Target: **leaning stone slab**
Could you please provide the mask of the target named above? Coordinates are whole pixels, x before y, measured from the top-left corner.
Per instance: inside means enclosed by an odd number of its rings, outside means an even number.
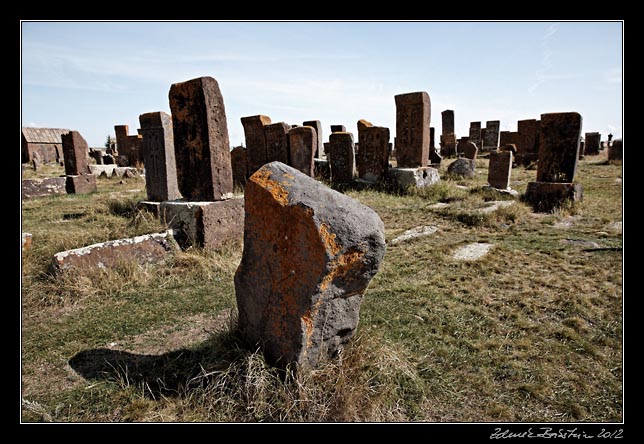
[[[88,267],[109,268],[124,260],[133,260],[141,264],[157,263],[166,258],[167,254],[177,249],[172,234],[172,229],[162,233],[157,233],[93,244],[88,246],[56,253],[51,264],[51,271],[56,274],[68,269],[78,267]]]
[[[61,194],[66,194],[66,177],[54,177],[56,178],[34,179],[28,179],[22,180],[22,198],[26,199],[38,197]]]
[[[209,250],[214,250],[220,248],[225,244],[231,241],[240,241],[243,237],[244,209],[244,199],[240,196],[223,201],[209,202],[166,201],[161,203],[159,210],[159,214],[162,222],[166,223],[168,227],[176,230],[175,238],[182,248],[193,246],[199,247]]]
[[[70,175],[66,176],[66,190],[68,194],[84,194],[98,191],[97,190],[96,175],[90,174],[86,174],[82,175]]]
[[[583,198],[583,188],[581,184],[577,183],[532,182],[529,182],[524,195],[524,200],[533,206],[534,211],[541,212],[551,212],[556,208],[562,206],[566,201],[577,202],[581,202]]]
[[[235,275],[235,287],[239,316],[239,326],[243,336],[249,343],[261,345],[268,361],[281,367],[294,362],[305,368],[316,368],[325,358],[335,356],[354,334],[358,324],[360,305],[369,282],[377,272],[385,252],[384,224],[373,210],[345,195],[332,190],[317,181],[282,163],[273,162],[264,166],[251,177],[245,191],[245,220],[243,257]]]
[[[434,184],[440,181],[440,175],[437,168],[430,167],[422,167],[418,168],[389,168],[387,171],[387,181],[392,185],[404,189],[411,187],[420,188],[426,187]]]

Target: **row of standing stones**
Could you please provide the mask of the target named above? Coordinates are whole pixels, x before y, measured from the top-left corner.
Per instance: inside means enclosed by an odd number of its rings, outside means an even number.
[[[232,197],[235,150],[230,151],[224,102],[216,79],[203,77],[172,85],[169,94],[171,116],[159,111],[140,115],[148,203],[168,225],[173,238],[181,244],[196,244],[206,248],[216,248],[232,238],[244,237],[243,255],[234,279],[239,318],[239,330],[250,344],[262,346],[268,362],[281,367],[294,363],[303,368],[313,368],[338,353],[354,334],[358,324],[360,305],[367,286],[380,267],[385,251],[384,223],[372,209],[314,179],[315,158],[323,150],[319,121],[308,121],[301,128],[272,122],[266,115],[241,118],[246,133],[245,172],[239,176],[245,182],[244,199]],[[391,151],[388,129],[359,121],[358,178],[371,182],[392,176],[416,186],[429,176],[438,177],[437,170],[427,165],[431,156],[429,139],[430,99],[426,92],[396,95],[396,169],[387,166]],[[557,113],[541,115],[541,147],[536,182],[529,183],[525,198],[541,211],[568,199],[581,200],[581,185],[573,183],[578,156],[581,116],[577,113]],[[325,148],[332,182],[339,183],[354,181],[355,151],[352,134],[336,127]],[[508,188],[513,151],[490,152],[490,185]],[[77,254],[66,252],[57,254],[53,263],[58,271],[93,254],[100,256],[101,249],[90,245]],[[74,140],[68,171],[84,176],[79,143]],[[462,170],[471,171],[478,148],[473,142],[463,146]],[[154,235],[150,238],[142,237],[133,244],[155,242],[166,252],[173,248],[166,235]],[[142,263],[154,260],[163,251],[149,246],[139,258]],[[121,246],[129,242],[112,241]]]

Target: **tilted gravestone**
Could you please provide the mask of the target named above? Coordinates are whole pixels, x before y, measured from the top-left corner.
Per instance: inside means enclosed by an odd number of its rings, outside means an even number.
[[[272,162],[259,169],[249,180],[245,195],[244,245],[242,258],[234,278],[240,331],[247,342],[261,346],[268,362],[281,368],[294,363],[304,369],[315,368],[336,355],[355,333],[358,323],[360,306],[369,282],[377,272],[385,252],[384,224],[373,210],[345,195],[330,189],[319,182],[280,162]]]
[[[232,194],[233,187],[228,130],[224,102],[217,81],[211,77],[201,77],[180,83],[173,84],[170,89],[169,99],[173,125],[175,157],[177,168],[177,180],[180,192],[186,200],[201,201],[215,201],[229,198]]]
[[[71,132],[61,134],[63,152],[66,175],[74,175],[89,174],[89,161],[88,163],[89,151],[88,144],[78,131],[69,131]]]
[[[477,156],[478,151],[478,147],[474,143],[470,142],[465,142],[461,147],[459,144],[459,152],[462,152],[464,158],[475,160]]]
[[[153,112],[139,115],[139,121],[141,126],[143,154],[145,169],[147,200],[152,201],[160,201],[180,199],[182,194],[178,190],[172,123],[171,116],[163,112]]]
[[[411,168],[427,166],[429,155],[429,134],[431,109],[430,98],[426,91],[395,95],[396,111],[396,144],[395,148],[398,167],[406,167]]]

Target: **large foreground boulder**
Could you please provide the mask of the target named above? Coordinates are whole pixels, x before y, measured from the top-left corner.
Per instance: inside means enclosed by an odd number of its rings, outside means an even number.
[[[385,252],[384,224],[374,211],[351,198],[335,191],[283,163],[271,161],[252,175],[245,189],[245,216],[243,257],[235,275],[235,286],[241,333],[250,343],[261,345],[268,361],[281,367],[294,362],[305,368],[315,368],[323,358],[334,356],[353,335],[358,325],[360,305],[366,288],[378,269]]]

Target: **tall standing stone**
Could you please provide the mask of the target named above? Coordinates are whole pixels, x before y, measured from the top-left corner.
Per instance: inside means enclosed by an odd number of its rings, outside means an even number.
[[[388,147],[390,136],[390,132],[388,128],[384,127],[369,126],[362,129],[360,135],[360,149],[357,154],[356,160],[358,173],[359,178],[370,181],[377,181],[384,177],[387,171],[388,165]]]
[[[537,177],[537,182],[573,182],[578,160],[579,143],[582,125],[582,118],[580,114],[575,112],[567,113],[550,113],[541,115],[541,136]]]
[[[256,115],[241,118],[241,122],[243,126],[245,135],[247,154],[248,174],[251,175],[258,169],[268,161],[267,154],[267,145],[264,127],[272,122],[270,117],[262,115]]]
[[[89,148],[87,143],[80,133],[77,131],[69,131],[71,132],[61,134],[65,171],[65,175],[76,175],[89,174]]]
[[[201,77],[184,82],[173,84],[170,89],[169,99],[173,125],[175,156],[177,167],[177,179],[180,192],[186,200],[199,201],[212,201],[225,199],[231,196],[233,188],[228,130],[224,102],[217,81],[211,77]]]
[[[608,161],[615,160],[623,160],[623,143],[622,139],[616,139],[609,145],[608,150]]]
[[[269,124],[264,126],[265,139],[266,141],[267,162],[278,161],[289,165],[289,144],[288,133],[292,126],[283,122],[278,123]],[[248,178],[252,174],[249,170]]]
[[[247,155],[246,148],[242,146],[238,146],[231,150],[231,165],[232,169],[233,183],[234,187],[244,188],[248,177],[247,170]]]
[[[483,150],[495,150],[499,145],[499,139],[500,123],[499,119],[494,121],[486,121],[485,138],[483,141]]]
[[[498,189],[508,189],[510,186],[510,181],[513,158],[512,151],[494,151],[490,152],[489,157],[488,184],[491,186]]]
[[[328,358],[333,358],[354,334],[358,325],[360,304],[370,281],[376,273],[385,254],[384,224],[373,210],[345,195],[337,192],[281,163],[274,162],[263,166],[250,178],[245,194],[244,243],[243,255],[234,279],[240,331],[247,342],[261,346],[268,362],[283,368],[293,362],[304,368],[316,368]]]
[[[178,189],[172,123],[171,116],[163,112],[153,112],[139,115],[139,120],[141,127],[146,183],[147,199],[151,201],[162,201],[180,199],[181,195]]]
[[[585,147],[585,155],[595,155],[599,154],[601,141],[601,134],[598,132],[587,132],[584,137]]]
[[[300,126],[289,130],[288,134],[289,142],[289,157],[291,166],[306,175],[312,177],[314,176],[314,156],[317,145],[317,137],[315,129],[309,126]]]
[[[517,129],[519,133],[517,147],[517,162],[525,165],[538,159],[539,147],[539,135],[540,121],[536,119],[526,119],[517,122]]]
[[[454,125],[454,110],[446,110],[441,112],[442,124],[442,134],[455,134]]]
[[[329,141],[329,149],[327,154],[330,158],[331,182],[340,184],[352,182],[355,174],[355,157],[353,135],[349,132],[339,132],[330,134]]]
[[[430,98],[426,91],[395,95],[396,111],[396,144],[395,148],[396,152],[397,166],[414,168],[427,166],[429,155],[429,134],[431,109]]]
[[[430,127],[430,152],[433,148],[434,150],[436,149],[435,140],[435,129],[434,127]]]
[[[477,145],[478,148],[478,146],[482,146],[481,143],[481,122],[470,122],[469,137],[469,141]]]
[[[321,158],[325,154],[324,151],[323,139],[322,126],[321,122],[318,120],[312,120],[308,121],[304,121],[302,125],[305,126],[309,126],[314,128],[316,132],[317,140],[316,150],[315,154],[315,158]],[[275,160],[277,159],[272,159]]]

